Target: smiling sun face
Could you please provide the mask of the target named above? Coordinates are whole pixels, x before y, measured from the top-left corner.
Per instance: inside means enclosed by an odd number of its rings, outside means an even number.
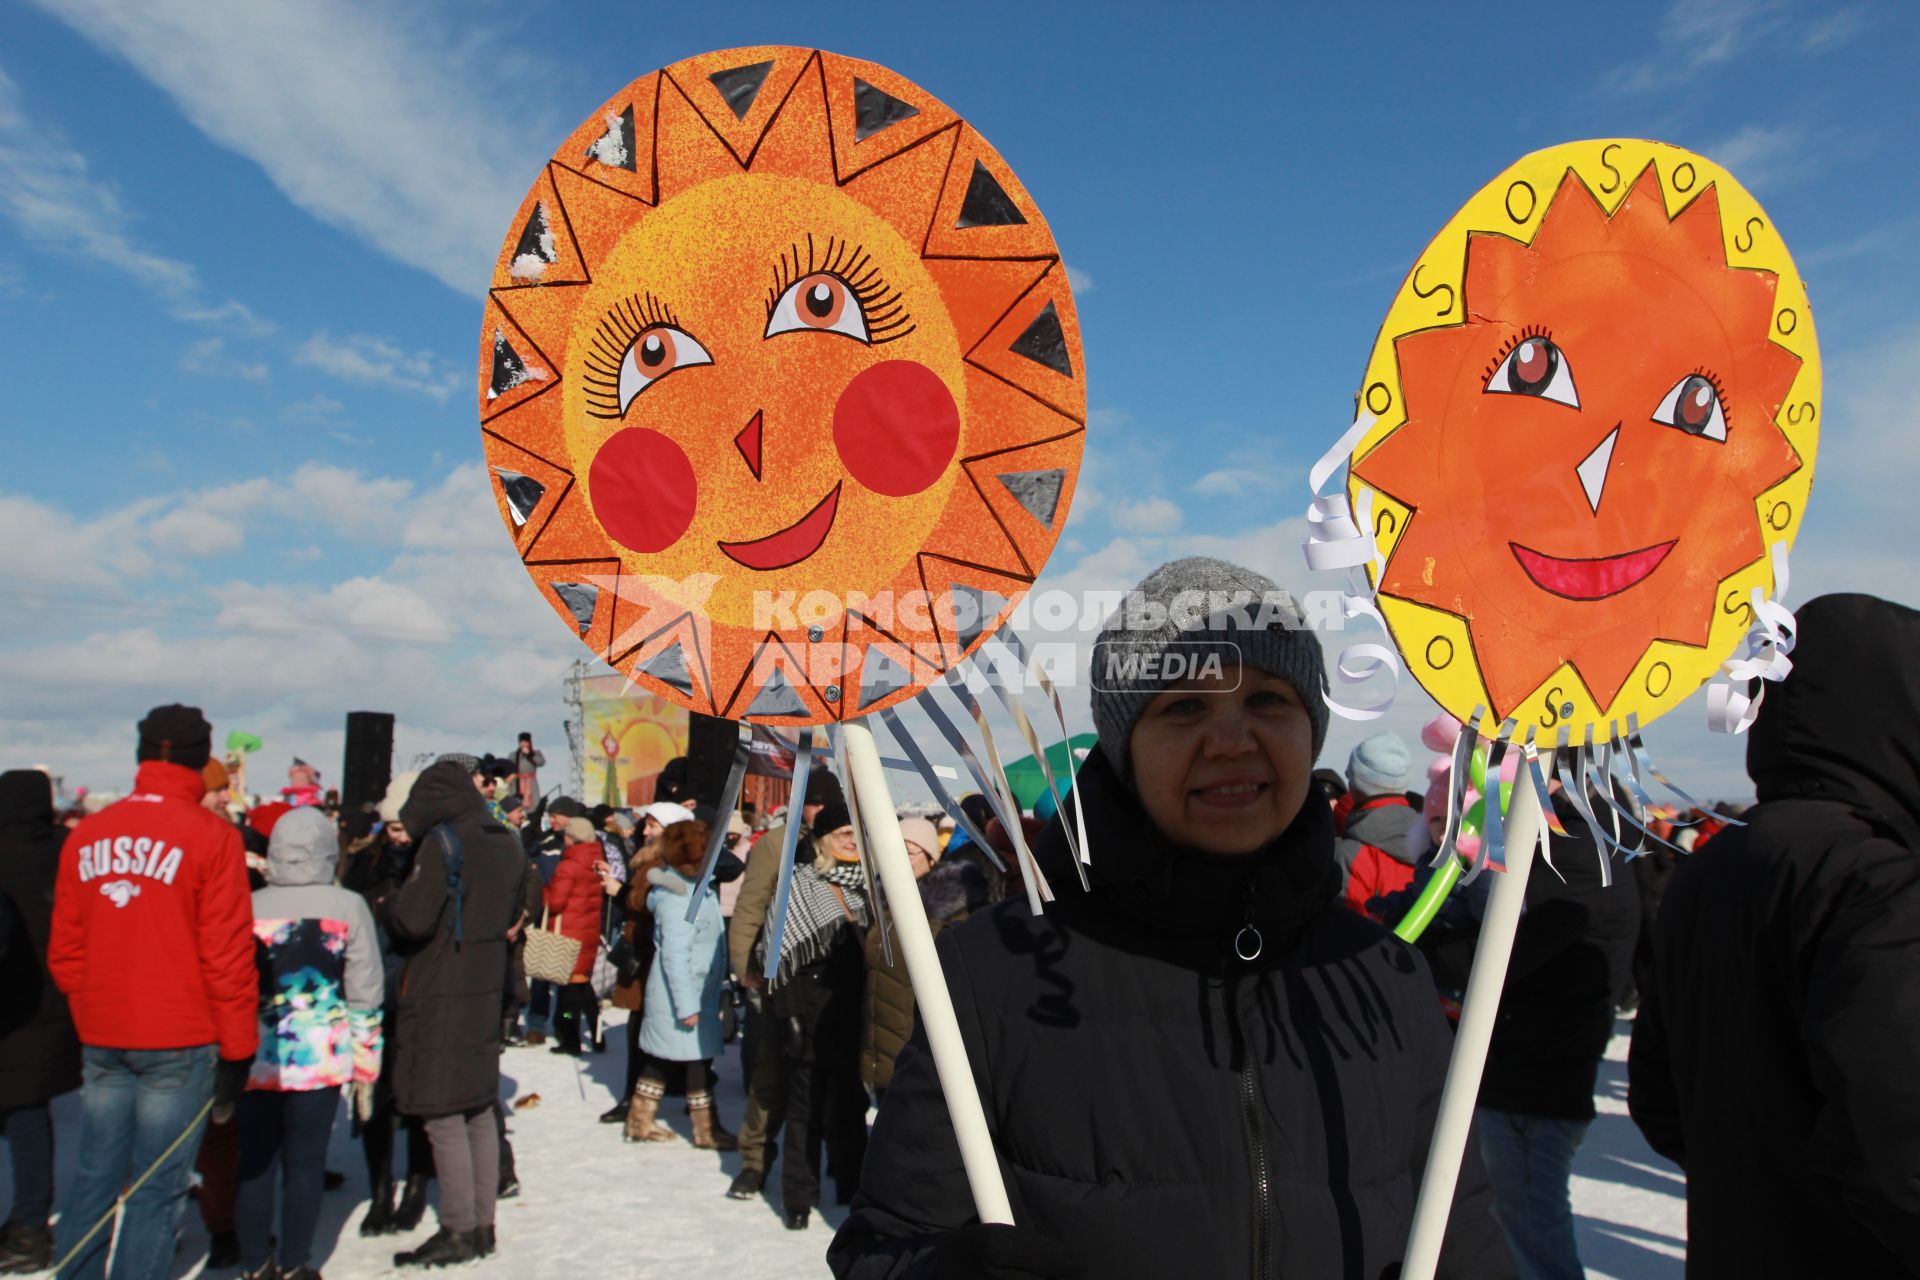
[[[987,637],[1046,562],[1072,497],[1085,424],[1080,348],[1072,298],[1045,222],[996,152],[938,101],[886,69],[821,52],[769,47],[703,55],[632,83],[564,143],[516,216],[498,261],[481,345],[480,394],[485,443],[502,515],[547,602],[592,649],[640,683],[696,711],[781,723],[818,723],[905,699]]]
[[[1782,244],[1750,196],[1710,161],[1654,143],[1616,141],[1572,144],[1530,156],[1482,191],[1427,250],[1383,328],[1363,398],[1382,421],[1357,450],[1350,484],[1371,497],[1385,562],[1377,577],[1382,607],[1411,668],[1446,709],[1465,720],[1478,705],[1540,733],[1607,736],[1634,715],[1645,724],[1708,678],[1751,620],[1750,588],[1771,586],[1768,547],[1794,535],[1811,478],[1819,387],[1817,353],[1803,292]]]

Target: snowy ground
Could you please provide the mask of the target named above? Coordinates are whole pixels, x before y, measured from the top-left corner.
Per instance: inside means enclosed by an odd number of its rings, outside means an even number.
[[[727,1200],[723,1192],[738,1167],[738,1156],[697,1151],[686,1144],[628,1146],[615,1127],[596,1123],[621,1081],[622,1049],[616,1032],[609,1053],[575,1062],[537,1049],[513,1049],[502,1058],[503,1092],[519,1102],[538,1095],[539,1104],[513,1112],[511,1134],[525,1191],[498,1208],[499,1255],[483,1267],[504,1277],[730,1276],[738,1280],[825,1276],[824,1251],[845,1210],[826,1208],[806,1232],[787,1232],[778,1217],[776,1165],[773,1198],[744,1203]],[[1678,1280],[1683,1271],[1685,1228],[1684,1184],[1678,1170],[1648,1150],[1625,1112],[1627,1023],[1623,1022],[1601,1069],[1599,1113],[1579,1156],[1573,1188],[1582,1256],[1591,1276],[1618,1280]],[[355,1229],[365,1210],[366,1182],[358,1145],[349,1138],[344,1114],[334,1130],[330,1168],[347,1174],[346,1187],[328,1195],[315,1254],[331,1280],[394,1274],[392,1252],[423,1240],[433,1227],[432,1215],[413,1236],[363,1241]],[[56,1103],[62,1195],[71,1175],[78,1120],[77,1094]],[[176,1279],[201,1276],[207,1237],[190,1210],[172,1276]],[[744,1106],[736,1052],[719,1063],[721,1115],[736,1129]],[[680,1103],[670,1098],[662,1117],[685,1138],[689,1130]],[[0,1163],[0,1197],[10,1197],[9,1171]]]

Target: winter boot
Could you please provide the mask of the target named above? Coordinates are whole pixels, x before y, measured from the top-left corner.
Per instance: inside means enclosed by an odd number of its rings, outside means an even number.
[[[719,1123],[711,1092],[701,1091],[689,1095],[688,1103],[693,1133],[692,1145],[697,1148],[729,1152],[738,1150],[738,1136],[726,1130]]]
[[[429,1179],[423,1175],[408,1175],[398,1205],[394,1211],[388,1234],[403,1234],[416,1229],[423,1218],[427,1205]]]
[[[0,1242],[0,1274],[27,1274],[49,1268],[53,1259],[53,1239],[49,1226],[16,1222],[7,1224],[4,1237]]]
[[[766,1175],[763,1170],[743,1168],[735,1177],[726,1194],[728,1198],[739,1200],[752,1200],[759,1196],[764,1186]]]
[[[525,1037],[519,1029],[519,1019],[513,1015],[508,1015],[503,1018],[501,1040],[502,1047],[517,1047],[524,1046],[527,1042]]]
[[[478,1250],[478,1232],[455,1232],[443,1226],[423,1244],[414,1250],[395,1253],[394,1260],[395,1267],[438,1267],[454,1265],[471,1261],[481,1256]]]
[[[675,1136],[666,1126],[656,1123],[656,1116],[665,1091],[661,1083],[643,1077],[638,1083],[627,1115],[624,1136],[626,1142],[672,1142]]]
[[[374,1237],[394,1232],[394,1188],[391,1178],[386,1178],[372,1186],[369,1210],[359,1227],[359,1234],[363,1237]]]
[[[492,1224],[476,1228],[474,1235],[477,1249],[479,1256],[484,1257],[492,1255],[497,1249],[496,1229]]]
[[[605,1124],[625,1123],[632,1101],[631,1094],[618,1102],[599,1117],[599,1122]]]

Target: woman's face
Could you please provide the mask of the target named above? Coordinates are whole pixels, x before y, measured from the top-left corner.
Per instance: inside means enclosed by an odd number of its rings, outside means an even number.
[[[1311,718],[1291,683],[1252,667],[1228,666],[1223,672],[1171,686],[1152,701],[1134,726],[1129,745],[1137,789],[1148,815],[1165,836],[1188,847],[1214,854],[1249,854],[1275,839],[1295,819],[1309,791],[1313,755]]]
[[[910,863],[916,879],[922,878],[929,873],[934,864],[934,857],[930,852],[915,842],[907,841],[906,847]]]
[[[819,846],[837,862],[848,863],[857,861],[860,857],[852,826],[839,828],[818,838]]]

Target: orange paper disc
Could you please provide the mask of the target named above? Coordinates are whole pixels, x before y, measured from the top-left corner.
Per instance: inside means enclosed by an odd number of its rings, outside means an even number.
[[[632,681],[694,711],[762,722],[818,725],[903,701],[986,640],[1040,571],[1061,532],[1075,486],[1086,421],[1080,333],[1065,270],[1039,208],[997,152],[940,101],[886,68],[820,51],[768,46],[707,53],[632,82],[563,142],[513,218],[496,264],[480,342],[479,399],[484,445],[500,511],[528,570],[561,623]]]

